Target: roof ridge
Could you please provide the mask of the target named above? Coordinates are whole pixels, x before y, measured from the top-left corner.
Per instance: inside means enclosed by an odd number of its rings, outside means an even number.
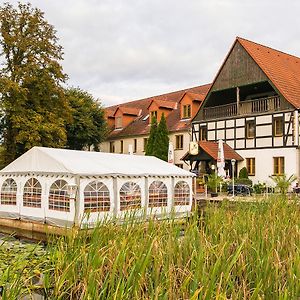
[[[272,47],[264,45],[260,43],[255,42],[248,39],[237,36],[236,39],[236,40],[240,41],[244,41],[263,47],[269,49],[273,51],[278,52],[283,54],[297,59],[300,60],[300,56],[299,58],[298,56],[287,53],[281,50],[276,49]]]
[[[142,101],[151,100],[151,98],[159,97],[163,96],[170,95],[181,92],[189,92],[190,89],[201,88],[212,84],[210,83],[206,83],[208,84],[198,85],[200,86],[195,86],[188,88],[183,89],[171,92],[161,94],[148,97],[140,99],[138,99],[121,103],[110,106],[105,107],[105,109],[107,109],[117,107],[123,105],[125,106],[127,104]],[[175,101],[168,100],[164,100],[162,101],[168,101],[173,102]]]

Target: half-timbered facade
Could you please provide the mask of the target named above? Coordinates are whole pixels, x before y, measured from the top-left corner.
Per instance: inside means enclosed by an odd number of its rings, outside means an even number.
[[[246,165],[251,179],[255,182],[260,181],[268,181],[269,176],[285,173],[289,175],[294,174],[300,177],[299,122],[298,112],[300,107],[300,58],[293,56],[241,38],[237,38],[214,80],[212,85],[199,111],[192,122],[192,140],[199,142],[203,140],[214,141],[221,139],[238,153],[244,160],[238,162],[237,172]],[[197,169],[202,158],[198,157]],[[230,169],[230,161],[227,161],[227,168]],[[192,159],[197,162],[197,156]]]

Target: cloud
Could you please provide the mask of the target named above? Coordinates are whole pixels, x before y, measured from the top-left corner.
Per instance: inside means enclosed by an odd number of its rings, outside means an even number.
[[[63,65],[65,71],[69,76],[69,85],[78,86],[90,92],[97,98],[101,99],[105,106],[129,100],[141,98],[211,82],[237,35],[300,56],[300,42],[298,38],[299,19],[297,15],[300,7],[296,0],[281,2],[254,0],[250,2],[234,0],[213,0],[209,1],[197,0],[184,1],[178,0],[126,0],[100,0],[69,0],[63,1],[57,0],[45,1],[31,0],[32,4],[45,12],[45,17],[56,29],[65,53]],[[18,3],[14,0],[10,3]]]

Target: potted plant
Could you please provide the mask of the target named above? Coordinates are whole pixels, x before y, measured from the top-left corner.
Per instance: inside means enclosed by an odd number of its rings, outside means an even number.
[[[218,176],[216,172],[213,173],[207,176],[207,185],[209,189],[211,192],[211,197],[215,197],[219,195],[218,194],[217,189],[220,184],[223,180],[222,177]]]

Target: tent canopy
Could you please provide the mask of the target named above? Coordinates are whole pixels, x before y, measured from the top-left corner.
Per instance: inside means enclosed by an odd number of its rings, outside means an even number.
[[[125,176],[174,176],[195,176],[191,173],[152,156],[145,156],[122,154],[82,151],[41,147],[34,147],[28,151],[0,171],[0,175],[5,175],[9,173],[46,173],[94,176],[116,175]]]

